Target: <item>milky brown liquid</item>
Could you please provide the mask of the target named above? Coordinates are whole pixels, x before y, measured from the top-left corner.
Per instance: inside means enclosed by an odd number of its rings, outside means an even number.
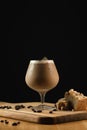
[[[30,61],[26,74],[25,79],[27,85],[31,88],[39,92],[42,91],[47,91],[55,87],[57,86],[55,85],[57,85],[59,81],[59,77],[58,72],[55,65],[53,60],[43,60],[39,61],[34,60]]]

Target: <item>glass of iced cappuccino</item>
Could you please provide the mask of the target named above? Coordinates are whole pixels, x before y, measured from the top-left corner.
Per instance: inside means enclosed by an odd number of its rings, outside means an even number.
[[[57,85],[59,81],[59,76],[58,71],[53,60],[49,60],[46,58],[44,58],[40,60],[30,60],[27,70],[25,77],[25,81],[28,86],[29,87],[34,90],[38,92],[40,95],[41,100],[41,104],[38,107],[41,109],[49,109],[49,107],[48,107],[44,104],[45,102],[45,94],[50,90],[57,86]]]

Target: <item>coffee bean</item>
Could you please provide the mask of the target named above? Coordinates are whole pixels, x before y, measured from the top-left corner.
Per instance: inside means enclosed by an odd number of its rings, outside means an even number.
[[[20,105],[21,108],[25,108],[25,106],[24,105]]]
[[[17,123],[18,124],[20,124],[19,120]]]
[[[18,106],[17,104],[15,107],[16,110],[19,110],[20,108],[19,104]]]
[[[33,113],[34,112],[38,112],[36,110],[32,108]]]
[[[32,106],[28,106],[27,108],[32,108]]]
[[[0,122],[3,123],[4,121],[5,120],[1,120]]]
[[[49,113],[53,113],[53,111],[49,111]]]
[[[11,126],[17,126],[17,123],[15,122],[11,124],[13,125]]]

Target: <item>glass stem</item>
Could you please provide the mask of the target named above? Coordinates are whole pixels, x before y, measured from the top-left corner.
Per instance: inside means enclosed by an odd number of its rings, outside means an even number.
[[[43,105],[45,101],[45,96],[46,92],[42,92],[38,93],[40,94],[41,101],[41,105]]]

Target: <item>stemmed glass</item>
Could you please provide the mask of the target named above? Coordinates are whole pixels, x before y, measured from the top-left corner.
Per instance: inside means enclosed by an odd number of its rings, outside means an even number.
[[[43,110],[44,109],[50,109],[51,107],[52,106],[48,106],[44,104],[45,102],[45,96],[47,92],[57,86],[57,85],[59,81],[59,75],[57,69],[53,60],[49,60],[46,58],[44,58],[40,60],[30,60],[26,73],[25,77],[25,81],[28,86],[29,87],[34,90],[38,92],[40,96],[41,102],[41,104],[35,107],[35,108]]]

